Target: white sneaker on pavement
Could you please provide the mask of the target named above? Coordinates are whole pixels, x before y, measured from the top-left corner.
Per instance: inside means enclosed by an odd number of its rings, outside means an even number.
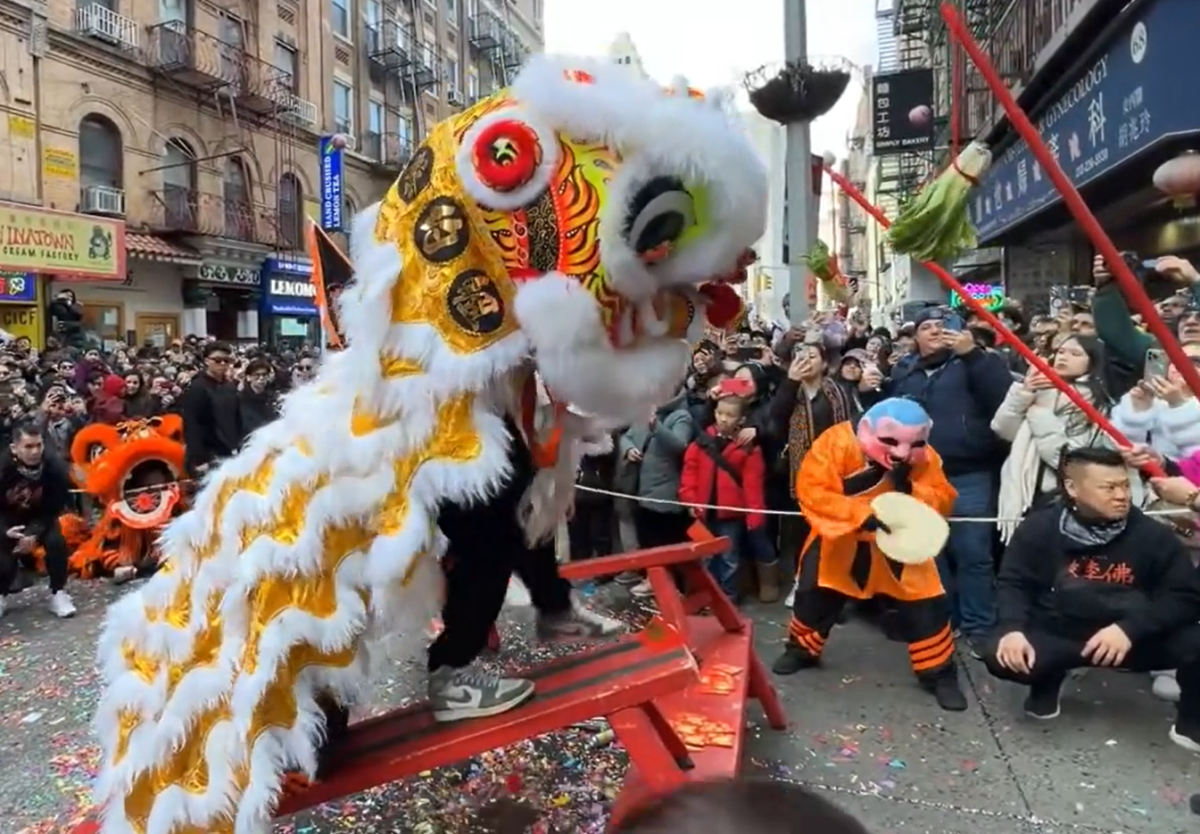
[[[654,596],[654,591],[652,585],[648,579],[644,579],[639,582],[630,588],[630,594],[635,597],[640,598],[648,598]]]
[[[76,609],[71,598],[64,589],[51,594],[49,605],[50,611],[56,616],[60,618],[69,618],[75,615]]]
[[[1152,688],[1152,694],[1161,700],[1178,703],[1180,699],[1180,688],[1173,671],[1165,671],[1161,672],[1152,672],[1153,681]]]
[[[0,595],[0,618],[3,617],[7,607],[7,596]]]

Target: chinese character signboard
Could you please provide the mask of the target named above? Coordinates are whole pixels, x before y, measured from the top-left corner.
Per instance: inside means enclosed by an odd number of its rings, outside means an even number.
[[[322,136],[320,140],[319,148],[321,193],[321,204],[320,211],[322,228],[329,231],[341,231],[343,227],[343,216],[345,204],[344,185],[344,148],[334,142],[335,136]]]
[[[0,203],[0,269],[16,272],[52,273],[87,279],[125,281],[126,254],[124,221]]]
[[[931,69],[916,69],[874,76],[871,80],[873,135],[873,151],[875,156],[890,155],[913,151],[929,151],[934,143],[933,96],[933,74]]]
[[[1200,31],[1200,3],[1195,0],[1156,0],[1119,30],[1114,39],[1057,100],[1039,114],[1038,130],[1065,173],[1076,186],[1085,185],[1163,141],[1190,134],[1200,134],[1200,113],[1193,86],[1179,81],[1194,75],[1194,32]],[[970,215],[982,241],[993,238],[1060,200],[1060,196],[1025,143],[1020,140],[995,161],[974,193]]]

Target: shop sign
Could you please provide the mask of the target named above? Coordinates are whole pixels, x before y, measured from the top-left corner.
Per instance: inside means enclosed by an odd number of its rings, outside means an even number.
[[[37,300],[37,277],[34,273],[0,270],[0,304],[35,304]]]
[[[298,278],[277,275],[267,278],[263,295],[263,312],[268,315],[297,316],[309,317],[318,315],[319,311],[316,302],[317,288],[308,277]]]
[[[0,203],[0,269],[24,272],[57,273],[81,278],[121,281],[125,279],[125,225],[124,221]]]
[[[993,312],[1000,309],[1004,305],[1005,298],[1003,286],[986,283],[968,283],[962,286],[972,298],[979,302],[987,309]],[[952,308],[957,309],[966,306],[964,300],[956,291],[951,291],[949,302]]]
[[[319,152],[321,168],[320,179],[321,227],[328,231],[341,231],[344,223],[343,214],[345,205],[344,184],[344,165],[343,146],[335,142],[335,136],[321,136],[319,143]]]
[[[1074,186],[1081,187],[1164,141],[1200,132],[1200,110],[1193,85],[1180,81],[1193,75],[1194,32],[1200,31],[1200,3],[1195,0],[1155,0],[1144,4],[1145,11],[1132,16],[1110,44],[1073,84],[1041,114],[1037,127],[1044,142]],[[975,191],[970,215],[981,240],[992,239],[1040,211],[1059,202],[1061,197],[1025,143],[1021,140],[992,164]]]
[[[0,329],[14,338],[27,337],[34,346],[42,346],[43,323],[42,312],[38,305],[9,305],[0,307]]]
[[[874,156],[901,154],[906,152],[927,151],[934,147],[935,124],[932,111],[933,101],[933,71],[929,69],[912,69],[873,76],[871,80],[872,94],[872,151]]]
[[[201,264],[197,275],[198,280],[213,283],[227,284],[245,287],[257,287],[261,284],[260,272],[256,269],[249,267],[233,267],[218,263],[206,262]]]

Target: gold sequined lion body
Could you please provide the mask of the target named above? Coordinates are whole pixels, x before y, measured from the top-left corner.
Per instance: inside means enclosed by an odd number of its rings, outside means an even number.
[[[112,607],[99,646],[106,686],[95,719],[104,754],[97,790],[105,834],[260,834],[268,829],[286,769],[315,772],[322,697],[353,704],[396,635],[420,636],[438,596],[444,540],[436,513],[444,501],[487,500],[508,471],[511,439],[504,418],[529,427],[538,401],[553,425],[518,520],[531,542],[549,536],[569,504],[583,442],[596,427],[641,419],[679,388],[690,351],[686,338],[738,313],[727,284],[738,279],[765,224],[766,175],[742,131],[715,96],[703,97],[679,83],[667,91],[605,62],[536,56],[509,89],[434,127],[383,200],[356,219],[350,237],[355,280],[340,294],[337,313],[348,345],[325,359],[316,380],[287,396],[279,419],[253,435],[241,452],[210,475],[189,512],[168,525],[161,544],[167,565],[145,585]],[[538,381],[558,406],[529,395],[535,367]]]

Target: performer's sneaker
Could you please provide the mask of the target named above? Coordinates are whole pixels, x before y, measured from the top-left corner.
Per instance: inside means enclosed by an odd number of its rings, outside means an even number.
[[[1051,720],[1057,718],[1061,713],[1060,697],[1063,680],[1057,679],[1046,682],[1036,682],[1030,686],[1029,691],[1024,702],[1024,710],[1029,717],[1039,720]]]
[[[775,674],[784,675],[790,675],[819,665],[819,659],[798,645],[789,641],[782,655],[773,663],[772,670]]]
[[[939,677],[931,684],[930,689],[941,709],[948,711],[964,711],[968,709],[968,701],[959,684],[956,672],[952,669]]]
[[[559,614],[539,614],[537,624],[537,635],[540,641],[548,643],[560,643],[604,639],[623,633],[627,629],[622,621],[602,615],[588,608],[572,592],[570,609]]]
[[[1200,732],[1184,731],[1179,729],[1179,724],[1173,724],[1169,731],[1169,738],[1177,745],[1193,753],[1200,753]]]
[[[60,590],[51,594],[49,605],[50,611],[56,616],[60,618],[68,618],[73,617],[76,613],[76,609],[70,596],[64,590]]]
[[[534,685],[532,681],[514,678],[502,678],[471,667],[462,668],[442,667],[430,673],[428,684],[428,695],[434,718],[441,723],[497,715],[515,708],[529,699],[534,693]]]

